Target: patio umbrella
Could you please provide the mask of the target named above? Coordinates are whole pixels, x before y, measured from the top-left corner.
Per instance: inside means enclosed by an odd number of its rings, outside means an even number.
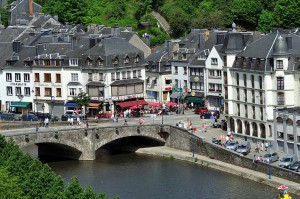
[[[158,102],[155,102],[148,105],[151,107],[158,107],[162,106],[162,104]]]
[[[165,105],[169,107],[170,106],[177,106],[177,103],[173,102],[169,102]]]
[[[289,187],[285,185],[284,185],[277,186],[277,189],[282,190],[287,190],[288,188]]]

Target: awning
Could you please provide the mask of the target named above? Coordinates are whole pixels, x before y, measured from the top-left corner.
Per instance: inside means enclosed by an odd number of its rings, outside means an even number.
[[[173,92],[170,96],[170,98],[178,98],[176,99],[181,98],[185,98],[187,94],[188,93],[182,92]]]
[[[118,105],[122,108],[130,108],[128,107],[143,105],[141,106],[148,105],[148,103],[144,100],[134,100],[132,101],[118,102]]]
[[[67,107],[76,108],[80,108],[80,105],[79,105],[75,103],[67,103],[63,106]]]
[[[197,97],[188,97],[187,100],[190,104],[191,102],[195,103],[205,105],[205,101]]]
[[[11,107],[16,107],[25,108],[32,102],[11,102],[10,108]]]
[[[91,102],[89,103],[87,108],[94,109],[98,109],[99,105],[101,104],[99,103],[95,102]]]
[[[132,106],[134,106],[132,102],[133,101],[127,101],[125,102],[118,102],[118,105],[122,108],[127,108],[128,106],[128,108]]]
[[[144,100],[138,100],[137,102],[135,101],[132,102],[139,105],[148,105],[148,103]]]

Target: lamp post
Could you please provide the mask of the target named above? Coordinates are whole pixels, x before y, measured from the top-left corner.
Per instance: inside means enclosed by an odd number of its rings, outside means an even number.
[[[271,168],[270,164],[271,160],[271,153],[270,149],[272,146],[271,141],[268,147],[269,147],[269,155],[268,168],[268,174],[270,180],[271,178]]]

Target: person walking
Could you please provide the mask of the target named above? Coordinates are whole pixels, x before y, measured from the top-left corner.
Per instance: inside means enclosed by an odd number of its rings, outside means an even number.
[[[73,126],[74,122],[74,118],[72,116],[70,119],[71,126]]]
[[[269,146],[268,142],[265,142],[265,151],[267,151]]]
[[[80,118],[78,115],[76,121],[77,119],[77,125],[80,126],[81,125]]]
[[[49,118],[45,118],[45,127],[48,128],[49,126]]]
[[[127,125],[127,119],[124,120],[124,125]]]

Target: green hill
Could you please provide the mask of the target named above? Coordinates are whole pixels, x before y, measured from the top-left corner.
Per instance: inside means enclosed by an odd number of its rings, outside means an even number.
[[[146,31],[152,36],[151,43],[153,45],[159,44],[168,38],[167,34],[157,28],[157,22],[151,14],[152,10],[158,11],[169,22],[171,30],[171,37],[176,38],[185,35],[192,28],[223,28],[230,27],[233,21],[243,30],[253,30],[268,31],[274,28],[300,27],[300,19],[297,14],[300,9],[300,0],[75,0],[46,0],[36,0],[36,2],[42,5],[44,12],[54,15],[58,15],[60,21],[75,24],[81,23],[85,25],[92,24],[102,24],[108,26],[118,23],[121,26],[132,26],[134,30],[139,31],[138,26],[139,22],[150,22],[150,29]]]

